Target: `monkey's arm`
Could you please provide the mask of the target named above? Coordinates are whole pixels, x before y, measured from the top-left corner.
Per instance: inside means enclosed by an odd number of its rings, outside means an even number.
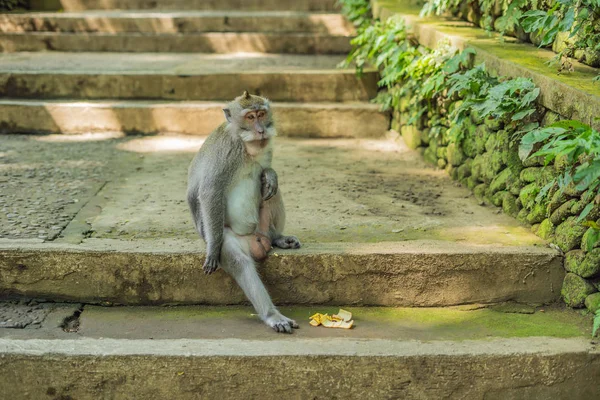
[[[273,197],[278,191],[278,177],[276,172],[272,168],[268,167],[263,169],[261,176],[261,190],[262,196],[264,201],[266,201]]]

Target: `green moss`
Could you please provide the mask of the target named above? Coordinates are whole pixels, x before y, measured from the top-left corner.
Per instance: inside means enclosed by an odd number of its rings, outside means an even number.
[[[550,219],[554,225],[558,225],[562,223],[568,217],[572,215],[571,208],[578,202],[575,200],[569,200],[560,206],[550,215]]]
[[[519,180],[517,176],[513,174],[512,169],[506,168],[499,173],[492,181],[490,184],[490,190],[494,193],[498,191],[506,190],[516,186],[520,186]]]
[[[523,223],[527,223],[527,217],[529,213],[527,209],[523,208],[518,212],[517,216],[517,220]]]
[[[578,268],[578,266],[582,263],[585,258],[586,254],[583,250],[577,249],[578,250],[573,250],[566,253],[564,266],[565,266],[566,271],[571,272],[575,272]]]
[[[484,183],[477,185],[473,190],[473,192],[477,200],[481,203],[485,202],[484,201],[485,194],[488,187],[489,186]]]
[[[527,222],[531,224],[540,223],[546,218],[546,208],[541,204],[535,204],[531,209],[528,214],[526,218]]]
[[[586,307],[590,312],[595,314],[599,309],[600,311],[600,293],[593,293],[586,297],[585,301],[585,305]]]
[[[600,248],[597,248],[586,254],[584,260],[580,263],[575,263],[571,266],[571,272],[572,272],[584,278],[591,278],[600,275]]]
[[[540,223],[540,227],[536,233],[539,236],[543,239],[548,240],[552,238],[554,236],[555,228],[554,226],[549,219],[545,219]]]
[[[502,126],[502,122],[498,118],[490,117],[486,117],[484,120],[484,125],[491,131],[495,131],[499,130]]]
[[[576,217],[569,217],[562,223],[556,227],[554,242],[565,252],[567,252],[578,247],[587,228],[576,221]]]
[[[444,158],[440,158],[437,160],[437,164],[438,168],[443,169],[446,167],[447,163],[447,162]]]
[[[475,151],[477,154],[481,154],[485,152],[485,146],[491,131],[484,125],[480,125],[475,128],[474,134],[475,146]]]
[[[446,156],[447,154],[447,159],[450,164],[454,166],[460,166],[464,161],[466,157],[464,153],[459,145],[455,143],[450,143],[447,147]]]
[[[433,147],[429,146],[431,147],[426,148],[423,154],[424,159],[429,163],[435,165],[437,165],[437,156]]]
[[[472,159],[468,158],[470,159],[466,159],[464,163],[457,168],[457,173],[458,179],[462,180],[471,176],[471,171]]]
[[[491,202],[494,206],[501,207],[503,203],[504,196],[509,193],[505,191],[500,191],[491,195]],[[490,194],[487,195],[490,196]]]
[[[535,199],[539,192],[541,187],[535,183],[531,183],[523,187],[519,195],[521,202],[525,208],[530,209],[535,205]]]
[[[569,199],[567,197],[563,192],[557,190],[552,194],[549,202],[548,203],[548,209],[549,213],[552,213]]]
[[[479,184],[480,184],[480,181],[472,176],[471,176],[466,179],[466,184],[468,188],[472,190]]]
[[[503,169],[504,165],[502,158],[501,153],[497,152],[493,152],[491,153],[485,153],[483,156],[485,161],[482,165],[482,171],[481,178],[485,183],[490,184],[499,172]]]
[[[438,158],[438,159],[442,159],[447,160],[447,147],[443,146],[439,146],[437,149],[436,154]]]
[[[596,292],[596,288],[592,284],[576,274],[571,273],[567,273],[563,282],[563,286],[561,292],[562,297],[568,306],[576,308],[583,307],[586,297],[595,292]]]
[[[513,217],[517,217],[518,213],[519,213],[520,209],[517,202],[517,197],[509,193],[505,193],[503,197],[502,206],[503,212]]]
[[[415,127],[411,125],[405,125],[401,127],[401,134],[405,142],[409,148],[414,149],[420,147],[422,143],[421,140],[421,132]]]
[[[508,312],[501,308],[478,308],[474,309],[459,307],[435,308],[352,307],[351,307],[343,307],[353,314],[357,333],[359,328],[364,328],[363,334],[368,335],[371,331],[375,334],[383,335],[388,332],[398,338],[403,338],[409,335],[414,339],[430,340],[441,339],[464,340],[494,337],[588,337],[591,331],[589,320],[573,310],[555,307],[545,307],[543,312],[534,312],[533,314]],[[337,313],[339,307],[323,306],[311,307],[280,307],[283,313],[301,323],[307,323],[310,316],[317,312],[333,314]]]

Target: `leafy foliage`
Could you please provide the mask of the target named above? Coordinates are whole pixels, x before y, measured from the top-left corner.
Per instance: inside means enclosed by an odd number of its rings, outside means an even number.
[[[359,29],[369,24],[371,19],[371,6],[369,0],[338,0],[338,5],[341,6],[342,11],[351,22]]]
[[[522,160],[531,157],[543,156],[547,165],[559,157],[567,166],[563,174],[557,177],[549,186],[557,185],[560,191],[573,184],[578,191],[587,191],[587,198],[593,199],[579,216],[579,221],[583,221],[587,216],[595,204],[600,204],[600,133],[589,126],[577,121],[567,120],[558,122],[543,128],[537,128],[524,135],[520,142],[519,153]],[[588,236],[589,240],[587,246],[589,251],[600,239],[600,226],[594,221],[586,221],[586,225],[592,228],[592,234]],[[544,201],[546,193],[542,193],[536,201]],[[534,147],[543,144],[539,150],[533,152]]]
[[[527,32],[533,32],[542,35],[541,46],[549,46],[556,38],[559,32],[564,32],[569,33],[568,37],[573,39],[573,43],[568,52],[572,53],[574,49],[591,49],[595,51],[600,50],[600,34],[594,26],[594,21],[600,14],[600,0],[557,0],[555,4],[550,8],[546,10],[532,10],[524,13],[521,22],[523,29]]]
[[[530,33],[535,38],[534,42],[543,47],[551,46],[555,41],[560,42],[558,49],[559,53],[551,62],[556,63],[560,61],[559,72],[572,70],[564,66],[563,57],[574,57],[593,66],[599,66],[600,48],[600,0],[554,0],[550,1],[532,0],[481,0],[465,2],[458,0],[429,0],[424,5],[421,11],[421,15],[439,15],[450,13],[471,21],[488,30],[494,30],[507,35],[515,36],[527,40],[526,33]],[[583,52],[576,53],[577,49]]]

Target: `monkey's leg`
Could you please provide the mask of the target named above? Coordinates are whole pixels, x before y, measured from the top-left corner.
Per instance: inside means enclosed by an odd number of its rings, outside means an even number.
[[[243,238],[239,237],[229,229],[227,227],[224,232],[224,239],[221,254],[221,267],[234,278],[254,307],[260,318],[269,326],[278,332],[292,333],[292,329],[300,327],[296,322],[282,315],[273,304],[269,295],[256,270],[254,261],[250,255],[247,241]]]
[[[283,249],[297,249],[301,247],[301,244],[297,237],[293,236],[285,236],[282,234],[285,224],[285,209],[281,192],[279,189],[276,194],[268,200],[262,202],[259,214],[259,221],[258,232],[270,238],[273,245]]]

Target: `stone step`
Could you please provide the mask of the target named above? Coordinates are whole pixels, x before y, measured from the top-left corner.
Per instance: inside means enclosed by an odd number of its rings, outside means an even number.
[[[228,399],[279,398],[282,392],[298,398],[422,398],[515,399],[594,399],[600,396],[597,377],[600,373],[600,359],[589,339],[590,321],[575,312],[549,308],[528,314],[501,313],[498,308],[473,310],[349,308],[354,314],[355,326],[351,331],[308,326],[308,317],[314,312],[336,312],[337,308],[307,307],[282,308],[283,312],[296,319],[302,326],[289,337],[274,333],[257,319],[250,308],[195,307],[127,308],[73,307],[54,305],[36,329],[0,329],[0,384],[5,398],[15,400],[48,397],[82,399],[121,398],[166,399]],[[69,333],[58,327],[66,321],[73,332]]]
[[[545,304],[557,301],[564,274],[561,258],[549,249],[530,247],[514,247],[472,246],[439,241],[416,240],[405,243],[342,243],[307,244],[304,249],[295,252],[278,250],[258,269],[276,304],[315,304],[425,307],[508,301]],[[117,239],[87,240],[78,245],[52,243],[46,244],[0,240],[0,267],[4,276],[0,284],[0,298],[11,296],[32,297],[55,301],[69,301],[96,304],[155,305],[168,304],[245,304],[247,300],[233,279],[221,270],[207,278],[201,269],[205,255],[200,241],[166,239],[123,241]]]
[[[277,304],[311,304],[437,306],[510,300],[543,303],[557,301],[564,274],[561,255],[544,245],[543,241],[509,217],[479,205],[466,188],[457,187],[443,172],[428,168],[417,153],[396,142],[383,139],[296,139],[280,138],[276,140],[274,162],[287,210],[286,234],[298,235],[304,247],[296,251],[276,251],[258,268]],[[112,137],[99,135],[5,136],[1,138],[7,161],[6,176],[11,184],[0,199],[8,211],[0,214],[0,272],[0,297],[16,295],[91,303],[148,304],[228,304],[245,302],[244,296],[230,277],[221,271],[207,277],[202,272],[204,245],[195,232],[185,199],[187,166],[205,138],[188,136]],[[38,204],[18,200],[36,198]],[[46,242],[37,238],[41,229]]]
[[[60,10],[71,11],[94,10],[135,10],[146,9],[165,10],[285,10],[308,11],[333,11],[337,9],[336,0],[211,0],[30,0],[31,8],[35,10]]]
[[[86,12],[56,13],[40,13],[0,14],[0,32],[10,33],[27,32],[95,33],[124,33],[167,34],[214,32],[262,32],[279,33],[298,32],[348,36],[354,34],[353,25],[340,14],[299,12],[289,11],[183,11],[159,12],[137,11],[88,11]]]
[[[98,33],[66,33],[44,32],[30,32],[26,33],[0,33],[0,52],[35,52],[44,51],[77,52],[166,53],[233,53],[240,52],[294,54],[347,54],[351,49],[349,36],[333,36],[328,34],[310,33],[234,33],[168,34],[151,34],[125,33],[116,34]]]
[[[248,90],[254,94],[259,93],[275,101],[302,102],[340,102],[367,101],[376,95],[378,74],[374,69],[368,69],[360,80],[351,69],[337,69],[336,65],[343,59],[339,56],[276,55],[272,54],[242,53],[222,55],[217,54],[93,53],[71,53],[49,52],[45,53],[12,53],[0,55],[0,96],[17,98],[122,99],[209,100],[229,100]]]
[[[206,135],[222,123],[224,103],[192,101],[165,102],[157,101],[77,101],[0,99],[1,133],[56,133],[75,134],[93,132],[116,132],[149,134],[156,133],[168,133],[198,135]],[[378,111],[378,105],[366,103],[274,103],[279,135],[293,137],[352,137],[373,138],[382,137],[389,128],[389,115]]]

